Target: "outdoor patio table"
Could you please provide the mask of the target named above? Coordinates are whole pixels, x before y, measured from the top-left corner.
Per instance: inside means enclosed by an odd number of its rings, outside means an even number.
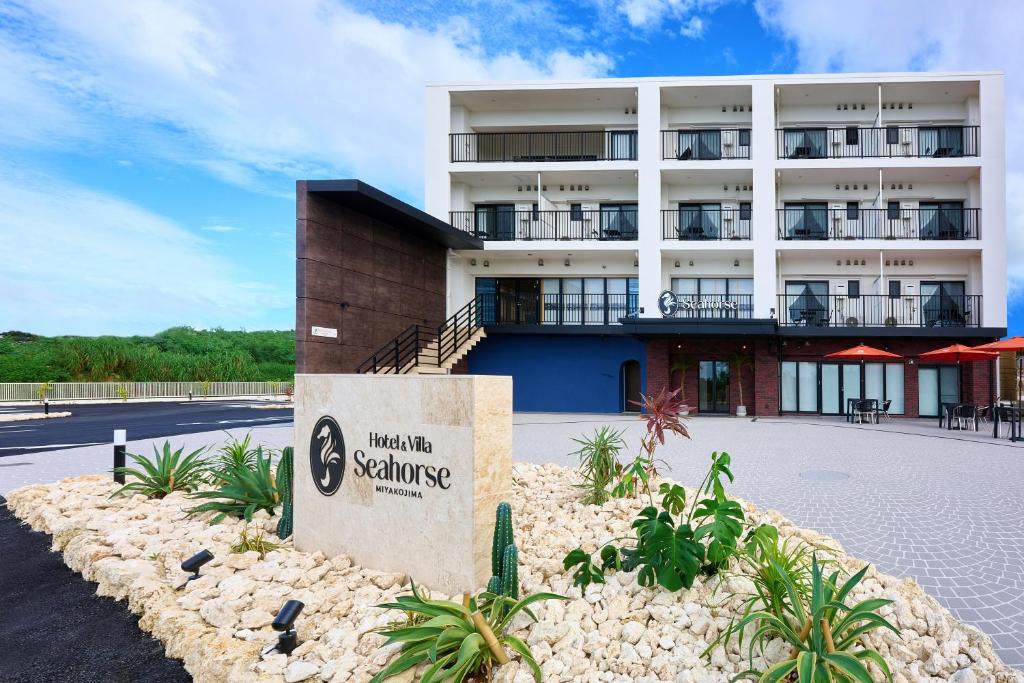
[[[958,405],[957,403],[942,403],[939,414],[939,427],[942,428],[945,420],[947,430],[951,430],[953,412]]]

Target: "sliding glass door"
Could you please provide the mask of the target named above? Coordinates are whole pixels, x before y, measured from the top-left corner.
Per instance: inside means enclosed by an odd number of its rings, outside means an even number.
[[[493,204],[489,205],[476,205],[474,209],[475,213],[475,230],[477,236],[484,239],[499,240],[513,240],[515,236],[515,206],[511,204]]]
[[[863,398],[877,399],[881,408],[886,400],[890,401],[889,414],[902,414],[904,410],[904,367],[902,363],[847,363],[800,361],[783,361],[781,369],[781,386],[782,398],[780,407],[783,412],[819,412],[824,415],[845,415],[850,401]]]
[[[828,281],[787,281],[785,285],[785,302],[786,312],[782,315],[789,315],[789,323],[814,327],[821,327],[829,325],[830,317],[828,306]]]
[[[728,361],[699,361],[698,389],[699,399],[698,407],[700,412],[713,413],[729,413],[730,368]]]
[[[720,203],[680,203],[678,208],[679,212],[678,235],[681,240],[688,240],[719,239],[721,235],[721,225],[722,211]]]
[[[783,217],[784,239],[805,239],[822,240],[828,237],[827,203],[811,202],[787,202],[783,210]]]
[[[679,131],[678,138],[677,159],[682,160],[694,159],[709,160],[716,160],[721,158],[721,132],[717,130],[687,130]]]
[[[966,324],[967,318],[965,288],[965,283],[961,281],[943,281],[927,282],[921,281],[920,286],[920,292],[922,296],[922,312],[924,325],[931,327],[961,327]]]
[[[943,404],[949,404],[958,403],[960,399],[959,370],[957,366],[947,365],[945,366],[920,366],[918,372],[919,415],[923,417],[935,417],[939,416]]]
[[[783,132],[783,153],[786,158],[825,158],[827,151],[826,139],[827,133],[826,128],[803,128],[799,129],[788,129]]]
[[[962,126],[946,126],[942,127],[923,127],[919,129],[918,137],[919,151],[919,156],[948,157],[958,157],[963,156],[963,136],[964,130]]]
[[[962,201],[945,201],[943,202],[921,202],[919,206],[920,230],[920,239],[941,240],[953,239],[958,240],[964,239],[964,207]]]

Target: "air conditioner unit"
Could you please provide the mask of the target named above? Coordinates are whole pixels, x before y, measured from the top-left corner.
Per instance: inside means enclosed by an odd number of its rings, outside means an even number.
[[[726,130],[722,132],[721,138],[723,146],[728,147],[734,146],[735,142],[735,138],[736,132],[732,130]]]
[[[903,145],[911,145],[913,142],[913,134],[914,130],[911,128],[901,128],[900,131],[900,140]]]

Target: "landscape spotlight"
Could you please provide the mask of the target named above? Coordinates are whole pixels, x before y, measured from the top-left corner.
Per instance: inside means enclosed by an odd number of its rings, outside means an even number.
[[[281,654],[290,655],[297,646],[297,633],[294,627],[294,623],[304,607],[304,603],[297,600],[287,600],[278,612],[271,625],[274,630],[281,632],[277,644],[267,648],[264,652],[269,652],[275,650]]]
[[[204,549],[182,562],[180,566],[183,571],[189,572],[193,572],[192,576],[188,578],[188,582],[199,577],[199,569],[210,561],[214,559],[214,555],[207,549]]]

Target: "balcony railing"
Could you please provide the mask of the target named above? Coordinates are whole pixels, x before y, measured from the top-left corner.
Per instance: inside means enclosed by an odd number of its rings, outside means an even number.
[[[588,294],[497,294],[477,295],[477,313],[480,324],[488,326],[493,325],[600,325],[617,324],[620,318],[635,314],[638,309],[638,295],[625,293],[615,294],[608,293]]]
[[[493,132],[479,133],[450,133],[450,157],[452,162],[556,162],[622,160],[637,160],[637,130],[612,131],[587,130],[582,131]]]
[[[777,222],[778,238],[784,240],[844,240],[867,239],[950,240],[963,240],[980,239],[980,209],[938,208],[889,209],[867,208],[847,209],[785,208],[777,210]]]
[[[677,308],[672,318],[693,319],[710,319],[714,320],[729,319],[749,319],[753,317],[753,294],[716,294],[698,295],[676,294]]]
[[[750,159],[750,128],[715,128],[713,129],[675,129],[662,131],[662,147],[663,159],[684,160]]]
[[[779,324],[783,326],[825,327],[980,327],[982,295],[902,295],[896,298],[885,295],[864,295],[853,297],[846,295],[819,295],[804,293],[800,294],[779,295]]]
[[[977,156],[979,152],[979,126],[898,126],[894,125],[881,127],[798,127],[777,129],[777,157],[784,159],[907,157],[954,157]]]
[[[637,239],[637,211],[626,209],[605,210],[578,211],[568,210],[522,211],[450,211],[450,222],[452,226],[488,241],[547,240],[583,240],[628,241]]]
[[[662,210],[663,240],[751,240],[751,212],[745,209],[724,209],[716,210],[681,208]]]

